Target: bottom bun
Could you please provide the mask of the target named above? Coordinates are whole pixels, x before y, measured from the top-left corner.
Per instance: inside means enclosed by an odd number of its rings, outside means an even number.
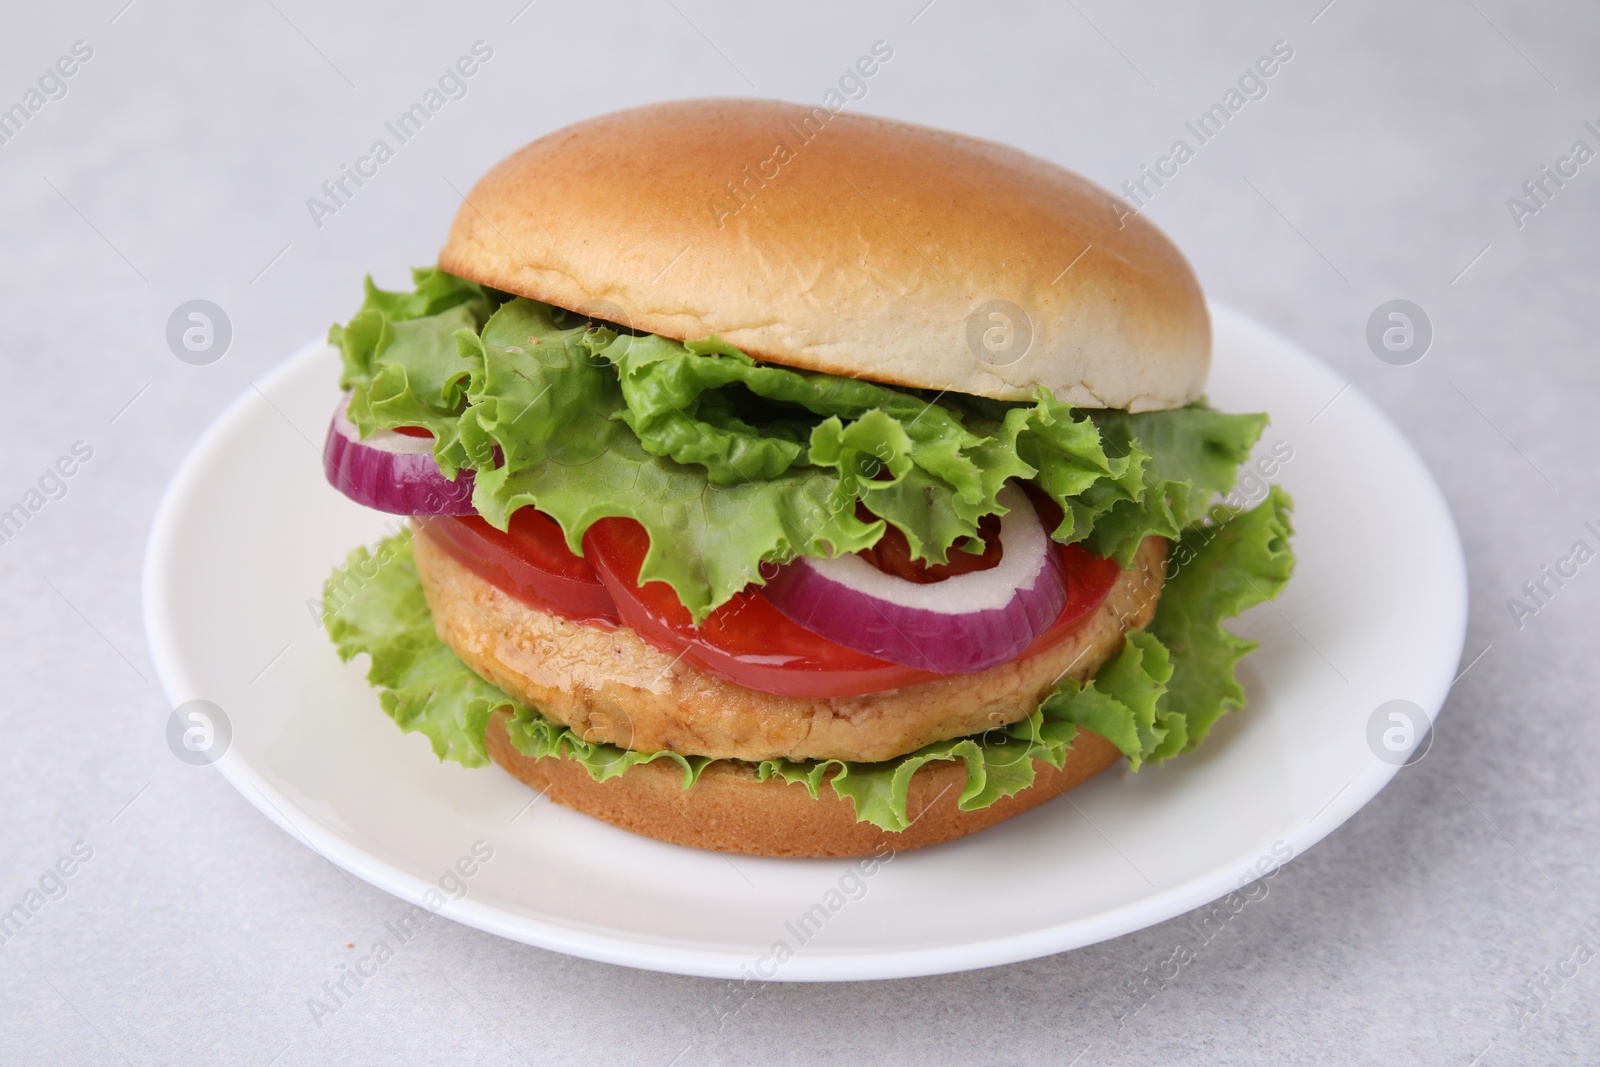
[[[814,800],[804,786],[773,779],[758,781],[750,765],[721,760],[707,767],[693,786],[684,790],[682,767],[670,758],[636,766],[620,776],[596,783],[575,759],[526,757],[513,746],[505,725],[510,713],[502,711],[492,716],[487,729],[488,752],[496,763],[555,802],[631,832],[678,845],[740,854],[796,858],[848,857],[919,848],[968,835],[1041,805],[1099,773],[1118,759],[1120,752],[1102,736],[1080,728],[1061,770],[1036,760],[1034,784],[983,809],[961,812],[956,802],[966,779],[965,765],[956,761],[927,763],[911,780],[907,807],[913,823],[903,832],[892,833],[856,819],[853,803],[823,788]]]

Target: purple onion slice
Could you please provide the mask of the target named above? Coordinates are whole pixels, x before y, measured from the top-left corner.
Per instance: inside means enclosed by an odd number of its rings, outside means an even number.
[[[462,470],[455,480],[445,478],[433,456],[434,438],[411,436],[391,430],[379,430],[363,441],[347,413],[348,393],[340,401],[329,427],[324,450],[324,470],[329,482],[354,501],[381,511],[399,514],[438,515],[475,515],[471,501],[474,483],[472,470]]]
[[[924,584],[887,574],[853,553],[830,559],[801,558],[783,566],[762,591],[779,611],[798,624],[841,645],[893,662],[947,674],[972,673],[1011,660],[1057,620],[1067,597],[1064,574],[1049,537],[1024,491],[1008,484],[996,498],[1005,509],[1000,528],[1001,560],[995,567]]]

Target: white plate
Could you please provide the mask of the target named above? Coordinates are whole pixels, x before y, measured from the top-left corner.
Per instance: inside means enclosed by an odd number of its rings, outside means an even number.
[[[172,703],[206,698],[226,711],[233,737],[216,768],[265,814],[340,867],[409,902],[440,907],[439,882],[456,894],[440,913],[495,934],[590,959],[708,977],[843,980],[921,975],[1014,962],[1091,944],[1174,917],[1233,891],[1262,870],[1313,845],[1370,800],[1397,771],[1368,748],[1368,721],[1381,703],[1405,698],[1434,715],[1450,687],[1465,636],[1466,583],[1459,541],[1444,499],[1414,450],[1369,402],[1301,349],[1236,313],[1217,307],[1211,401],[1223,410],[1271,412],[1261,450],[1283,441],[1294,451],[1275,479],[1294,494],[1298,571],[1277,605],[1256,607],[1235,628],[1263,644],[1241,668],[1250,707],[1222,721],[1198,752],[1136,774],[1113,770],[1059,800],[965,840],[897,856],[862,877],[849,862],[730,857],[655,843],[547,803],[496,767],[469,770],[436,761],[425,739],[396,729],[364,681],[365,659],[342,666],[313,617],[323,579],[353,546],[377,540],[392,520],[349,502],[322,479],[319,450],[336,393],[337,357],[323,345],[309,346],[238,399],[207,432],[174,478],[150,535],[144,586],[146,624],[160,674]],[[479,841],[494,854],[467,878],[447,874]]]

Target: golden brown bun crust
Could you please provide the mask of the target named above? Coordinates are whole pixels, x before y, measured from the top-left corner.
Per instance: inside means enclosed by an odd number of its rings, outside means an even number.
[[[1039,384],[1073,405],[1147,410],[1180,406],[1198,397],[1210,366],[1210,320],[1188,263],[1162,233],[1085,178],[1013,148],[919,126],[779,102],[723,99],[661,103],[600,116],[546,135],[499,163],[476,185],[459,211],[438,262],[447,271],[492,286],[680,340],[715,334],[764,360],[829,373],[1007,399],[1027,398]],[[996,299],[1023,308],[1032,326],[1032,347],[992,355],[968,340],[996,322],[973,312]]]
[[[938,844],[976,832],[1049,801],[1112,765],[1121,753],[1102,736],[1080,728],[1061,770],[1036,760],[1033,785],[986,808],[964,813],[955,804],[965,782],[965,766],[958,762],[929,763],[912,778],[907,800],[912,826],[898,834],[856,820],[853,804],[834,795],[825,785],[814,800],[803,786],[772,779],[760,783],[747,765],[719,762],[707,767],[693,787],[684,790],[682,769],[670,759],[637,766],[606,782],[595,782],[576,760],[556,758],[531,759],[514,749],[506,729],[506,711],[492,717],[486,735],[491,758],[520,780],[560,804],[629,831],[678,845],[742,854],[797,858],[861,856]]]
[[[414,556],[439,635],[466,664],[515,698],[589,739],[644,752],[670,750],[684,754],[753,761],[772,758],[880,761],[909,752],[934,741],[970,735],[1026,717],[1063,676],[1086,680],[1122,646],[1123,634],[1150,621],[1160,589],[1166,541],[1149,537],[1088,624],[1053,649],[976,673],[952,676],[900,689],[852,697],[798,698],[757,692],[712,676],[648,645],[626,626],[607,631],[534,609],[502,592],[449,557],[423,530],[414,540]]]

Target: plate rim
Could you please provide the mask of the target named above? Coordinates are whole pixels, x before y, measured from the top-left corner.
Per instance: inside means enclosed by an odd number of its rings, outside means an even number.
[[[751,957],[732,950],[640,939],[512,913],[468,896],[444,904],[437,913],[496,936],[577,957],[639,969],[699,977],[769,981],[851,981],[921,977],[1020,962],[1088,946],[1172,919],[1241,888],[1240,875],[1260,858],[1260,846],[1215,862],[1210,871],[1148,896],[1094,914],[1017,933],[938,946],[880,951],[818,950],[797,954],[772,978],[750,974]],[[182,507],[225,434],[258,402],[257,394],[292,376],[327,347],[315,339],[255,379],[221,410],[188,450],[161,495],[142,555],[141,606],[146,638],[163,691],[173,706],[202,695],[165,620],[173,613],[170,553]],[[434,884],[349,841],[284,795],[232,748],[212,765],[259,812],[326,860],[403,901],[422,907]],[[1422,475],[1429,503],[1442,518],[1449,536],[1438,547],[1452,576],[1453,603],[1440,604],[1439,627],[1454,633],[1455,661],[1418,674],[1412,694],[1435,726],[1451,687],[1465,642],[1469,611],[1468,575],[1459,530],[1449,503],[1426,461],[1386,413],[1352,383],[1345,387],[1367,406]],[[1281,838],[1296,859],[1364,808],[1402,768],[1376,759],[1317,814]],[[1227,305],[1208,300],[1212,320],[1274,346],[1289,348],[1321,368],[1339,375],[1303,345]]]

